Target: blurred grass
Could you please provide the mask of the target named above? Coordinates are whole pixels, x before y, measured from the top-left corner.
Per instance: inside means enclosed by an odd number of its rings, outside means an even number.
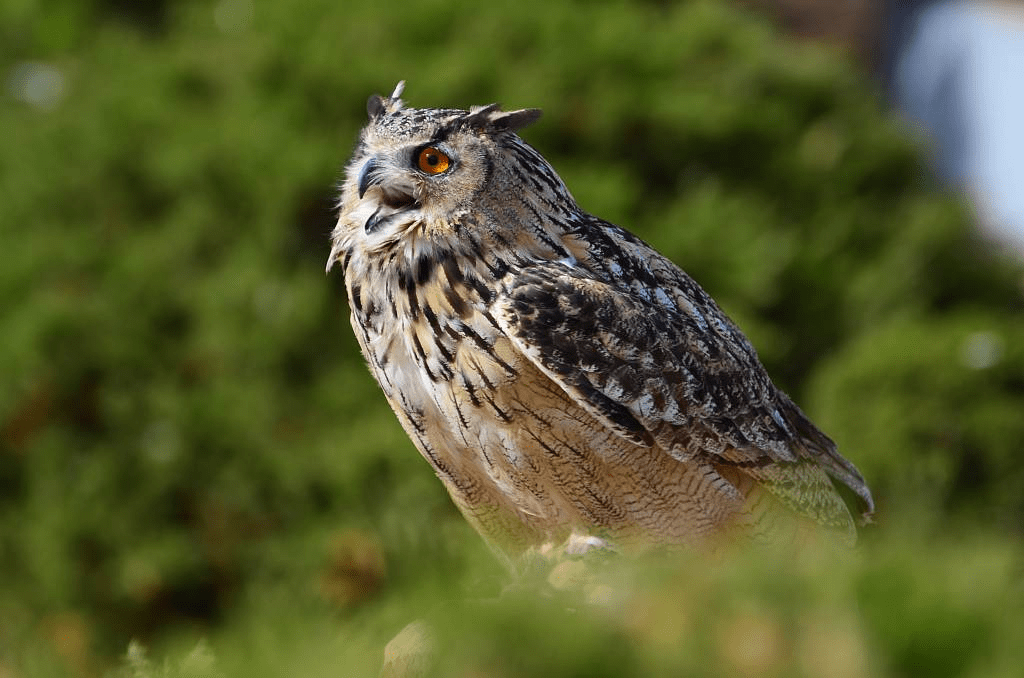
[[[414,617],[434,619],[447,675],[637,675],[1016,676],[1024,662],[1021,526],[1024,522],[1024,366],[1021,268],[977,243],[966,211],[930,186],[901,127],[880,112],[869,86],[841,57],[815,46],[788,43],[763,24],[716,2],[481,5],[462,1],[379,4],[296,0],[286,3],[9,0],[0,4],[0,63],[6,86],[0,105],[0,410],[0,676],[97,676],[116,670],[174,674],[198,670],[187,657],[202,637],[223,675],[375,675],[384,643]],[[880,501],[879,526],[867,529],[856,556],[798,559],[739,552],[708,562],[694,555],[632,575],[641,582],[606,612],[569,611],[565,600],[525,597],[490,606],[473,603],[500,590],[502,575],[400,430],[356,352],[339,276],[323,277],[335,184],[365,116],[363,101],[404,78],[412,105],[543,106],[546,117],[524,135],[554,163],[583,207],[639,233],[693,274],[749,333],[770,371],[863,470]],[[115,668],[133,637],[149,652]]]

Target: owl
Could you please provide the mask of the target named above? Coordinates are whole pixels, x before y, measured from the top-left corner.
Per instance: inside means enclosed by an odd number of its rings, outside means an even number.
[[[368,364],[405,431],[447,489],[460,511],[496,552],[513,562],[527,550],[572,543],[626,551],[698,545],[718,538],[784,541],[821,526],[848,543],[856,538],[855,520],[836,487],[845,487],[864,520],[873,512],[873,498],[859,471],[769,378],[749,340],[690,276],[635,235],[582,210],[547,160],[516,133],[541,117],[538,109],[503,111],[495,104],[463,110],[405,107],[401,82],[390,97],[372,96],[367,103],[369,122],[361,133],[343,183],[328,265],[342,267],[355,335]]]

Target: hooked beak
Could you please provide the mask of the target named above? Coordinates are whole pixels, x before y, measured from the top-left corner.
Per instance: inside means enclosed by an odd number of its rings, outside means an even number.
[[[361,200],[370,188],[379,187],[380,194],[377,208],[364,225],[364,230],[368,233],[375,231],[392,217],[418,206],[414,193],[416,188],[402,179],[393,177],[389,180],[385,165],[378,162],[376,158],[370,158],[363,166],[359,173],[357,186],[358,196]]]
[[[379,166],[374,158],[371,158],[363,167],[360,172],[358,179],[358,195],[361,200],[366,192],[371,186],[379,184],[382,180],[382,174]]]

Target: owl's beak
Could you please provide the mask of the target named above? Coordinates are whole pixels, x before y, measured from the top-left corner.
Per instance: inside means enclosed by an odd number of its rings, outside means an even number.
[[[380,203],[394,210],[407,209],[418,204],[415,194],[415,187],[404,177],[397,177],[387,171],[387,164],[379,163],[376,158],[371,158],[363,166],[359,173],[357,188],[359,198],[362,199],[370,188],[380,186]]]
[[[360,171],[358,179],[358,195],[361,200],[366,192],[372,186],[381,183],[383,176],[379,166],[374,158],[371,158],[363,167]]]
[[[357,186],[358,196],[361,200],[370,188],[379,187],[378,191],[379,195],[374,196],[377,208],[364,224],[364,230],[369,234],[396,215],[419,206],[415,195],[415,187],[402,176],[397,177],[387,171],[387,163],[379,163],[375,158],[371,158],[364,164],[359,173]]]

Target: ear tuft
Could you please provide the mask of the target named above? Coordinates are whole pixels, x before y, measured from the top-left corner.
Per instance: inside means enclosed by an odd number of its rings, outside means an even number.
[[[377,94],[372,95],[367,102],[367,112],[370,119],[374,120],[381,117],[386,114],[402,108],[404,104],[400,98],[405,86],[405,80],[398,82],[390,97],[383,97]]]
[[[495,130],[516,131],[534,123],[541,117],[542,113],[541,109],[531,108],[500,113],[491,119],[491,128]]]
[[[481,107],[473,107],[465,120],[465,124],[481,132],[492,133],[507,131],[514,132],[527,126],[537,121],[542,113],[540,109],[523,109],[512,111],[501,111],[497,103]]]
[[[375,94],[370,96],[367,102],[367,111],[368,115],[371,120],[381,117],[385,111],[385,99],[378,94]]]

